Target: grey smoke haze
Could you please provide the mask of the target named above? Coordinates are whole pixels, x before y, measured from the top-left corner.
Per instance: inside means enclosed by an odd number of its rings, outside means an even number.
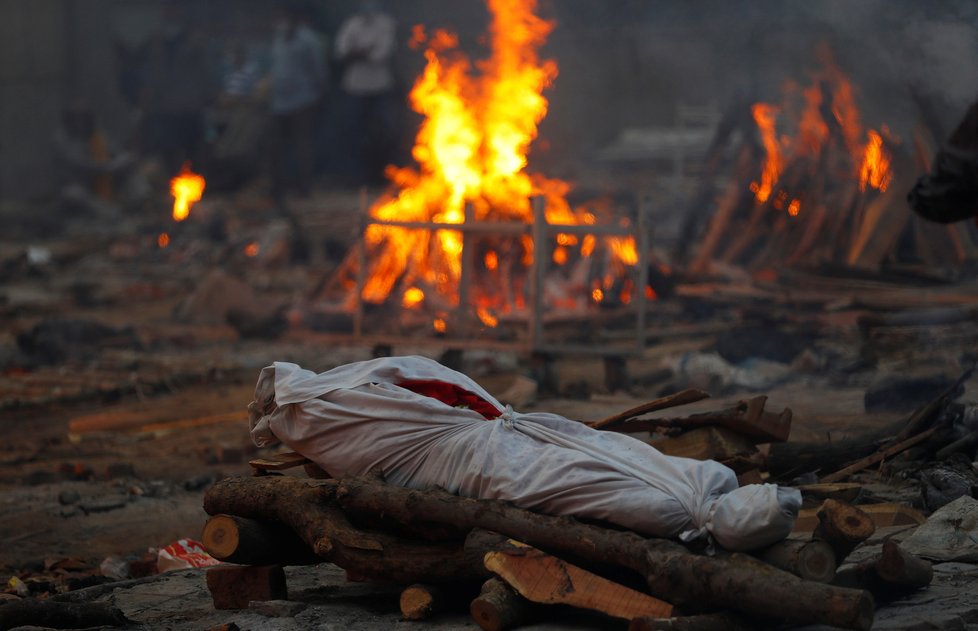
[[[857,100],[867,126],[886,122],[900,134],[920,120],[909,87],[933,100],[945,128],[949,129],[978,94],[978,2],[968,0],[539,0],[541,14],[558,22],[543,53],[558,60],[561,74],[548,94],[551,104],[534,156],[555,161],[586,161],[624,127],[670,125],[678,103],[727,105],[738,94],[777,102],[786,78],[805,85],[815,65],[813,49],[820,40],[831,44],[839,65],[858,88]],[[43,192],[51,186],[49,137],[64,103],[77,95],[88,99],[108,123],[125,120],[127,110],[119,90],[119,43],[136,46],[156,25],[165,0],[26,0],[0,3],[0,30],[6,43],[0,93],[0,196],[9,190]],[[187,0],[194,26],[207,36],[214,60],[219,59],[224,42],[237,39],[257,49],[267,45],[278,2],[267,0]],[[489,15],[482,0],[385,0],[386,7],[398,19],[405,44],[414,23],[457,30],[465,49],[480,56]],[[357,4],[356,0],[308,0],[317,13],[317,25],[330,37]],[[421,53],[403,46],[397,59],[405,94],[424,63]]]
[[[749,94],[760,100],[778,101],[786,79],[806,85],[816,64],[813,48],[823,40],[831,46],[838,64],[855,85],[857,102],[866,125],[886,124],[903,134],[919,120],[919,111],[910,97],[911,87],[933,101],[948,130],[978,95],[978,3],[961,0],[768,0],[746,1],[696,0],[626,0],[599,2],[584,0],[553,0],[543,3],[543,12],[559,21],[546,50],[560,62],[562,72],[551,94],[552,118],[544,126],[545,135],[554,135],[554,145],[563,139],[587,152],[588,144],[578,135],[584,120],[593,143],[601,144],[621,126],[669,124],[678,102],[726,104],[737,94]]]

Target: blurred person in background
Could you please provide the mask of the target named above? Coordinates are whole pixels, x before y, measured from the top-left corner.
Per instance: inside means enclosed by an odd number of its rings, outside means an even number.
[[[142,98],[147,127],[146,150],[161,158],[168,173],[177,173],[184,162],[198,160],[204,137],[205,109],[213,94],[212,75],[207,63],[204,38],[201,34],[191,31],[187,12],[183,5],[173,1],[165,5],[160,27],[154,34],[149,45],[148,62]]]
[[[384,167],[393,160],[398,141],[394,123],[394,111],[396,95],[396,82],[393,67],[393,58],[396,47],[396,21],[382,9],[378,0],[362,0],[356,13],[349,17],[341,26],[336,39],[336,56],[342,70],[341,85],[344,100],[343,115],[348,141],[340,144],[351,149],[353,156],[346,169],[356,184],[375,184],[383,181]]]
[[[315,164],[316,146],[320,106],[326,83],[326,61],[322,41],[309,25],[307,8],[301,4],[291,4],[284,10],[276,24],[271,53],[270,95],[271,127],[272,192],[276,199],[282,199],[291,186],[302,196],[310,195]]]
[[[238,189],[256,176],[260,172],[262,143],[267,125],[264,99],[267,86],[263,83],[262,71],[259,63],[250,55],[243,42],[233,41],[226,46],[221,83],[221,89],[216,101],[208,111],[208,159],[207,163],[208,187],[214,190],[229,191]]]

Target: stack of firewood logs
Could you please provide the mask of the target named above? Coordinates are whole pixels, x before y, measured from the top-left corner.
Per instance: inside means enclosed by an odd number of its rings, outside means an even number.
[[[789,539],[750,554],[694,551],[668,540],[646,538],[632,532],[531,512],[500,501],[462,498],[438,489],[419,491],[386,484],[378,475],[334,480],[296,453],[278,457],[253,461],[256,477],[223,479],[206,493],[203,506],[210,516],[201,538],[212,555],[225,562],[249,565],[281,565],[331,562],[343,568],[351,579],[405,585],[400,601],[403,617],[412,620],[424,619],[461,602],[470,603],[470,613],[482,629],[511,629],[547,616],[547,605],[559,604],[593,610],[631,623],[630,629],[747,629],[762,623],[826,624],[853,629],[870,629],[875,599],[887,599],[927,585],[931,578],[930,565],[888,541],[880,553],[838,570],[852,550],[875,533],[874,519],[860,508],[836,499],[826,499],[815,509],[809,530],[796,530]],[[676,418],[636,419],[649,412],[705,398],[705,392],[686,391],[591,424],[596,428],[634,432],[654,427],[679,429],[683,432],[653,443],[668,453],[719,459],[756,478],[765,476],[754,444],[786,440],[790,430],[791,412],[764,412],[765,397],[758,397],[721,412]],[[675,444],[713,447],[735,442],[745,448],[720,459],[716,453],[683,454]],[[815,485],[814,496],[845,497],[846,485]],[[304,464],[311,479],[277,474],[280,469]]]

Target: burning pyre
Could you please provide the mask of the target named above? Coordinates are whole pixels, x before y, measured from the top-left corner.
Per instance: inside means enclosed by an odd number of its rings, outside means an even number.
[[[608,203],[572,208],[565,197],[571,188],[568,182],[527,172],[527,156],[549,104],[542,93],[558,75],[554,60],[541,60],[537,52],[555,25],[535,15],[536,0],[487,0],[492,19],[489,31],[489,57],[473,63],[459,51],[457,36],[441,29],[427,35],[422,27],[415,27],[413,45],[425,48],[426,67],[409,94],[412,107],[424,117],[412,151],[417,167],[388,167],[387,175],[394,189],[370,208],[371,220],[364,233],[362,302],[378,304],[394,299],[404,308],[435,313],[432,324],[436,331],[445,329],[444,313],[461,307],[472,310],[486,327],[496,326],[499,315],[526,309],[530,283],[527,272],[536,256],[546,257],[551,267],[567,269],[568,285],[576,285],[578,292],[550,292],[546,306],[580,308],[614,293],[617,302],[628,303],[635,284],[626,274],[639,261],[633,236],[598,235],[575,231],[548,236],[547,251],[537,252],[528,225],[535,221],[531,198],[544,198],[546,223],[571,226],[608,224],[616,210]],[[467,238],[461,231],[416,224],[462,224],[466,222],[525,227],[493,234],[490,226],[476,238]],[[343,285],[347,292],[354,291],[355,266],[349,265]],[[460,291],[464,265],[469,265],[472,281],[463,297]],[[574,268],[583,258],[602,261],[584,273]]]
[[[774,268],[783,264],[860,263],[872,256],[876,266],[889,246],[870,242],[880,241],[879,222],[884,215],[903,222],[907,215],[902,197],[887,192],[894,174],[893,160],[901,141],[883,124],[877,129],[864,127],[856,101],[856,90],[835,61],[829,48],[822,44],[815,53],[819,64],[809,84],[787,83],[780,103],[755,102],[749,111],[756,129],[747,130],[746,137],[758,140],[745,142],[738,152],[729,190],[720,197],[692,270],[705,272],[711,259],[756,268]]]

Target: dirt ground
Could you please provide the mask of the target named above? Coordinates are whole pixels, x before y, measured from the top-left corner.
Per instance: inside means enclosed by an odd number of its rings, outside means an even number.
[[[35,581],[33,594],[98,584],[99,566],[114,557],[135,559],[182,538],[198,538],[206,516],[200,505],[204,490],[222,476],[250,475],[248,460],[260,454],[250,441],[246,412],[260,368],[281,359],[318,371],[373,356],[372,345],[340,345],[293,314],[338,261],[327,255],[326,238],[348,247],[355,234],[346,217],[354,197],[319,199],[295,209],[304,233],[317,252],[303,264],[272,258],[253,261],[239,255],[236,249],[261,235],[261,222],[271,211],[230,199],[203,208],[199,225],[185,231],[184,246],[163,252],[155,245],[156,223],[123,219],[111,230],[76,224],[45,238],[35,233],[1,245],[0,342],[0,577]],[[714,397],[683,409],[685,413],[722,409],[745,397],[766,394],[769,410],[793,409],[792,440],[835,441],[910,415],[915,402],[867,408],[867,393],[886,379],[909,379],[896,389],[912,390],[914,378],[957,377],[978,345],[978,328],[966,310],[978,294],[974,281],[924,278],[913,274],[869,278],[783,271],[777,279],[732,275],[677,283],[675,294],[652,304],[647,346],[628,355],[626,381],[609,391],[601,358],[557,354],[544,373],[527,353],[466,351],[458,367],[501,397],[518,378],[535,378],[539,393],[515,402],[522,411],[552,411],[579,420],[598,419],[684,387],[705,387]],[[371,628],[400,625],[388,593],[348,583],[334,569],[293,569],[296,598],[310,605],[308,613],[269,619],[247,611],[235,617],[210,609],[197,571],[173,574],[96,597],[116,604],[148,628],[192,629],[237,620],[241,628]],[[19,340],[44,323],[62,319],[99,323],[113,330],[106,338],[54,336],[65,356],[50,358]],[[228,318],[230,304],[268,315],[268,305],[283,306],[283,317],[257,323],[277,330],[261,336]],[[919,313],[936,308],[948,312],[936,321],[923,317],[866,329],[863,317],[883,313]],[[229,234],[217,246],[203,235],[207,215],[224,213]],[[451,345],[438,340],[392,348],[394,353],[439,356]],[[901,479],[879,479],[881,497],[912,498],[918,491]],[[974,590],[973,566],[948,572],[947,582]],[[425,628],[475,628],[463,614]],[[552,628],[599,627],[606,623],[570,617]],[[216,279],[203,294],[197,290],[216,268],[232,279]],[[970,380],[961,401],[975,400],[978,382]],[[972,626],[978,617],[962,613],[957,617]],[[878,628],[916,628],[905,621]],[[328,615],[315,607],[336,601]]]

